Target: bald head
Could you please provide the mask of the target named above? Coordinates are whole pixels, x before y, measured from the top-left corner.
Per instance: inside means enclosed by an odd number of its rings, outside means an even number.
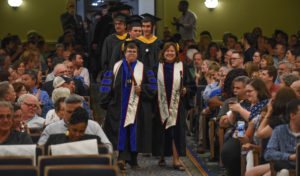
[[[291,84],[291,88],[295,91],[296,94],[298,99],[300,99],[300,80],[299,80],[297,81],[296,81]]]
[[[67,69],[65,65],[63,64],[57,64],[54,68],[54,75],[55,77],[65,75],[67,74]]]

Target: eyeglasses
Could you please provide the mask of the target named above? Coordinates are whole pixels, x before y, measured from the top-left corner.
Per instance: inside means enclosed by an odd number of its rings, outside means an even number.
[[[5,117],[7,120],[11,119],[12,115],[10,114],[5,114],[7,115],[3,114],[0,114],[0,120],[4,120]]]
[[[230,58],[231,60],[235,60],[240,59],[240,57],[238,58]]]
[[[33,108],[37,108],[37,105],[35,104],[30,104],[25,102],[23,103],[29,107]]]
[[[136,54],[137,52],[138,51],[132,50],[127,50],[126,53]]]

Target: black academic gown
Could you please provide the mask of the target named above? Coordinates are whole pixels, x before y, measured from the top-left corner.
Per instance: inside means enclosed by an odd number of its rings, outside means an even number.
[[[112,71],[109,71],[105,73],[101,83],[100,89],[100,104],[103,108],[107,109],[107,114],[105,120],[104,127],[104,131],[113,145],[114,150],[118,150],[119,139],[120,125],[121,121],[122,101],[122,77],[123,63],[120,67],[115,80]],[[151,153],[152,127],[152,102],[154,101],[157,89],[157,85],[155,77],[153,71],[148,69],[144,66],[143,79],[141,86],[142,90],[137,110],[136,121],[135,120],[136,128],[136,152]],[[130,124],[126,129],[131,126]]]
[[[155,110],[155,114],[153,121],[153,137],[152,146],[152,152],[153,156],[168,156],[172,155],[172,139],[174,139],[176,148],[179,156],[185,156],[186,154],[185,124],[185,112],[190,109],[190,105],[186,102],[194,97],[196,90],[195,82],[192,77],[186,65],[184,65],[183,78],[183,85],[187,90],[186,94],[180,98],[177,121],[176,125],[168,128],[166,131],[165,126],[165,122],[162,126],[159,111],[158,104],[157,102]],[[158,64],[154,66],[154,71],[157,76],[158,68]],[[166,80],[166,85],[171,81]],[[165,66],[164,68],[165,71],[168,70]],[[165,79],[169,79],[166,77],[165,75]],[[172,73],[168,75],[173,75]],[[173,71],[170,72],[173,73]],[[155,98],[158,99],[158,97]]]
[[[159,54],[162,46],[163,44],[163,42],[154,36],[150,39],[147,39],[143,36],[141,36],[137,38],[137,41],[139,45],[139,60],[144,63],[144,65],[152,69],[156,63],[158,63]]]
[[[106,71],[109,70],[110,63],[110,59],[111,60],[114,47],[116,46],[124,40],[130,36],[127,33],[121,36],[116,34],[112,34],[107,37],[106,38],[104,42],[102,47],[101,58],[101,69],[102,71]]]

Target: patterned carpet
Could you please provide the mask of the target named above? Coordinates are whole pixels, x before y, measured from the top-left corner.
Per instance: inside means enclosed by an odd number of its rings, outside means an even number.
[[[210,155],[208,150],[203,154],[199,154],[196,152],[197,148],[197,144],[193,137],[187,136],[187,157],[180,157],[182,165],[186,168],[186,171],[179,171],[175,170],[172,166],[172,157],[166,158],[167,167],[158,167],[158,159],[154,157],[144,157],[140,155],[138,157],[139,164],[142,169],[136,170],[131,170],[129,165],[127,165],[127,169],[125,172],[121,172],[120,176],[181,176],[220,176],[225,175],[225,169],[219,167],[219,163],[215,161],[210,161]],[[99,105],[97,102],[98,96],[98,84],[92,84],[91,89],[91,106],[93,110],[95,119],[97,121],[101,124],[103,124],[103,120],[106,113]]]

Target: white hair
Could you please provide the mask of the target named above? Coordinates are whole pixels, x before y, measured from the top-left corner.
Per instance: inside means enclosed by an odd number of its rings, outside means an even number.
[[[68,88],[60,87],[55,89],[54,89],[52,93],[52,100],[55,105],[55,102],[60,98],[66,97],[65,98],[69,96],[70,94],[70,90]]]
[[[24,94],[20,96],[17,101],[18,102],[18,106],[19,105],[23,104],[28,97],[32,97],[33,98],[38,102],[38,98],[35,96],[31,94]]]

